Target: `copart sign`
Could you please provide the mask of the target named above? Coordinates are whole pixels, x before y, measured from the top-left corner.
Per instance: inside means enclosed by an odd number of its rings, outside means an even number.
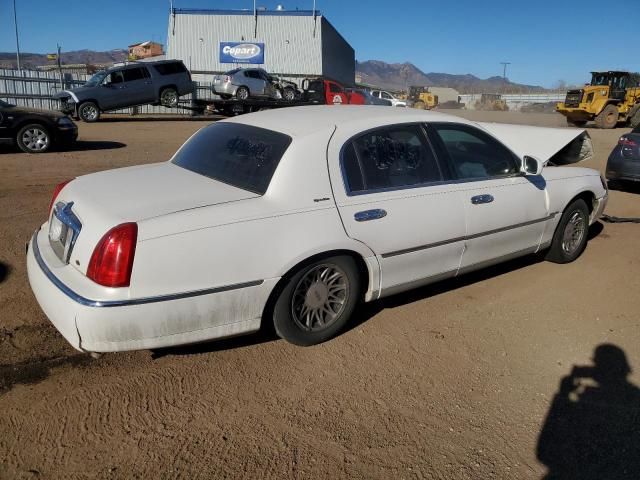
[[[260,64],[264,64],[264,43],[232,42],[220,42],[220,63],[237,63]]]

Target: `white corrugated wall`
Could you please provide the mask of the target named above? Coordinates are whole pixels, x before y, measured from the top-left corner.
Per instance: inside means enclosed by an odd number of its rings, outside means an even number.
[[[309,75],[318,75],[322,74],[321,51],[321,16],[316,17],[317,27],[314,37],[314,16],[258,15],[256,32],[256,24],[253,15],[214,14],[203,13],[197,14],[176,13],[169,18],[167,53],[169,58],[181,59],[192,71],[223,72],[234,68],[234,64],[219,63],[219,42],[265,42],[265,64],[260,66],[273,73]]]

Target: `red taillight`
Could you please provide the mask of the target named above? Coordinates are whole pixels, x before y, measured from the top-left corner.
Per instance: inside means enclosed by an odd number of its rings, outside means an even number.
[[[627,137],[623,136],[618,140],[618,145],[620,145],[624,147],[635,147],[639,145],[633,140]]]
[[[74,179],[69,179],[56,185],[51,199],[48,211],[50,215],[50,213],[56,199],[59,194],[66,185]]]
[[[124,223],[113,228],[104,235],[95,248],[88,266],[87,277],[101,285],[109,287],[129,287],[137,239],[137,223]]]
[[[231,77],[229,76],[224,76],[223,82],[231,82]]]

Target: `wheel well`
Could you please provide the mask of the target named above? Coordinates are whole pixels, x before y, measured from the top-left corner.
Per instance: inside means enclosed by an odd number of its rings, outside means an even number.
[[[93,99],[84,99],[78,102],[77,101],[77,105],[76,109],[79,109],[80,106],[85,103],[89,102],[93,103],[97,106],[100,111],[101,109],[101,108],[97,100]]]
[[[160,88],[160,93],[161,93],[165,90],[169,88],[173,88],[176,92],[177,94],[177,90],[178,90],[176,85],[165,85]]]
[[[286,272],[277,283],[270,294],[263,310],[262,319],[271,318],[271,314],[275,303],[280,293],[290,278],[299,270],[312,263],[322,259],[337,256],[348,256],[354,259],[361,279],[366,280],[362,282],[362,291],[358,294],[362,296],[368,290],[370,279],[368,269],[363,257],[355,251],[342,249],[323,252],[309,257],[295,265]]]
[[[575,200],[579,199],[583,199],[587,205],[590,214],[592,214],[594,210],[595,206],[594,204],[596,197],[594,193],[590,191],[584,191],[572,198],[567,204],[567,206],[574,202]]]

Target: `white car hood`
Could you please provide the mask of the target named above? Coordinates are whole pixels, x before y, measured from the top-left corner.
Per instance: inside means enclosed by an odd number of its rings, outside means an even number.
[[[63,191],[61,201],[74,201],[74,211],[89,222],[93,218],[107,217],[115,225],[122,222],[138,221],[189,209],[257,197],[257,194],[210,179],[168,162],[124,168],[91,174],[79,177],[70,183]]]
[[[483,128],[497,138],[521,158],[526,155],[535,157],[545,163],[549,162],[555,165],[564,165],[586,161],[593,157],[593,147],[589,134],[583,129],[538,127],[522,125],[478,122]],[[568,149],[562,150],[571,145]]]

